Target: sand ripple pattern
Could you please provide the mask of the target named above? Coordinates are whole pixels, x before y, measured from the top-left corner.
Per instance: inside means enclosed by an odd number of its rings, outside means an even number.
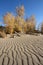
[[[7,39],[9,38],[3,39],[0,38],[0,65],[43,65],[43,36],[37,36],[29,35],[25,35],[20,37],[14,36],[16,37],[12,38]]]

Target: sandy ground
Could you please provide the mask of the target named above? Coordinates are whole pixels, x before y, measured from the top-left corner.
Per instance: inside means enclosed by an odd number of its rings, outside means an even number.
[[[43,35],[38,36],[32,35],[21,35],[20,37],[16,36],[13,37],[15,38],[4,38],[6,39],[0,38],[0,65],[43,65]]]

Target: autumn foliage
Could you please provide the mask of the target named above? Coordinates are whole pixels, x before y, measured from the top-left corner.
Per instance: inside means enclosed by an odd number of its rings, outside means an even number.
[[[7,31],[12,34],[13,32],[15,19],[13,15],[11,13],[7,13],[3,18],[4,20],[4,24],[6,24],[6,33]]]
[[[24,6],[23,5],[20,7],[16,7],[16,11],[17,15],[22,16],[24,15]]]
[[[34,31],[36,27],[36,23],[35,18],[36,17],[32,16],[28,19],[26,19],[27,29],[26,33],[27,31],[27,33],[30,32],[34,32]]]
[[[32,32],[35,30],[36,23],[35,22],[35,18],[36,17],[32,16],[31,17],[26,19],[26,20],[23,18],[24,14],[24,6],[23,5],[20,7],[16,7],[16,14],[18,15],[15,16],[10,13],[5,14],[3,18],[4,19],[4,23],[6,28],[6,32],[10,33],[11,34],[16,31],[17,32],[21,32],[25,33]]]

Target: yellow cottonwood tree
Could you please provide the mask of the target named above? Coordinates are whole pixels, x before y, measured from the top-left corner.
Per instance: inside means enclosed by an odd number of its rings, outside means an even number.
[[[16,30],[20,32],[24,31],[23,30],[24,19],[18,16],[16,16],[15,21]]]
[[[24,6],[23,5],[19,7],[16,7],[16,11],[17,15],[22,16],[24,15]]]
[[[5,25],[6,23],[6,27],[8,31],[8,32],[12,34],[13,32],[14,25],[15,19],[15,18],[11,13],[7,13],[3,18],[4,20]]]
[[[23,32],[23,28],[24,20],[22,17],[24,14],[24,6],[23,5],[19,7],[16,7],[16,11],[17,15],[16,17],[16,21],[15,21],[17,25],[16,27],[16,31],[17,30],[21,32]]]
[[[26,20],[27,28],[27,32],[34,32],[36,24],[35,18],[36,17],[32,16],[30,18]]]

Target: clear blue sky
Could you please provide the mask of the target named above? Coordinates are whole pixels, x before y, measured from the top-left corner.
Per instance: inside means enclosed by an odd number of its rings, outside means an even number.
[[[41,22],[43,21],[43,0],[0,0],[0,24],[2,24],[3,20],[3,15],[7,14],[6,13],[6,12],[10,12],[14,14],[15,16],[15,10],[16,6],[22,5],[23,4],[25,8],[25,18],[28,17],[32,16],[30,15],[35,15],[37,23],[37,25]]]

